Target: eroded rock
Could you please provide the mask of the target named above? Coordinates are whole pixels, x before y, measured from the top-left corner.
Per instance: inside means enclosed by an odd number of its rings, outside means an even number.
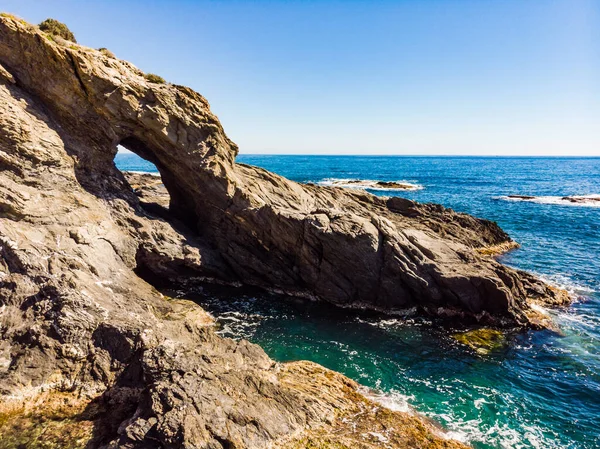
[[[511,239],[494,224],[433,205],[396,205],[402,200],[386,200],[361,192],[299,184],[255,167],[235,163],[237,146],[227,138],[217,118],[210,111],[206,99],[186,87],[148,82],[141,72],[128,63],[109,57],[98,51],[78,46],[60,46],[20,23],[5,18],[0,29],[0,62],[18,82],[19,91],[36,97],[34,104],[51,112],[49,132],[55,132],[79,183],[87,192],[98,197],[119,196],[120,177],[112,161],[119,143],[155,164],[170,195],[170,211],[204,241],[212,263],[204,275],[226,281],[277,289],[291,294],[326,300],[340,305],[394,311],[414,307],[432,311],[442,308],[464,315],[494,317],[507,323],[526,324],[527,298],[533,294],[537,299],[554,296],[552,291],[534,292],[518,273],[478,254],[472,249],[506,243]],[[21,202],[11,200],[6,212],[18,217]],[[203,262],[196,268],[205,271]]]
[[[35,422],[34,403],[42,411],[56,409],[54,391],[76,396],[64,423],[68,432],[92,447],[141,447],[266,448],[320,440],[328,432],[339,447],[457,447],[458,443],[441,440],[432,427],[400,413],[377,414],[374,404],[358,394],[356,384],[340,375],[308,363],[281,365],[270,360],[258,346],[216,337],[211,318],[194,303],[165,298],[153,286],[193,277],[203,281],[253,285],[326,300],[336,304],[390,310],[418,307],[424,312],[481,318],[508,325],[527,324],[528,296],[542,303],[559,297],[542,282],[477,254],[474,249],[509,241],[497,225],[433,205],[420,205],[406,200],[378,198],[362,192],[297,184],[258,168],[234,163],[237,148],[226,136],[204,97],[185,87],[149,82],[135,66],[76,44],[60,45],[24,22],[1,16],[0,21],[0,432],[16,432],[7,417],[30,417]],[[156,184],[143,192],[115,168],[113,160],[119,143],[157,165],[168,194],[168,207]],[[374,439],[363,442],[349,431],[359,415],[358,428],[369,423],[397,423],[396,434],[388,434],[390,444]],[[80,431],[71,426],[79,415],[86,426]],[[48,435],[62,432],[59,422]],[[334,429],[345,429],[336,441]]]

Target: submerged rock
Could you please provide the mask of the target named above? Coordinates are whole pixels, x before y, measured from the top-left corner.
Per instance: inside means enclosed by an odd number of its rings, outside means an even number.
[[[35,27],[7,16],[0,16],[0,433],[19,432],[17,417],[35,421],[35,409],[50,411],[57,406],[52,392],[69,393],[77,398],[65,416],[64,430],[90,447],[239,448],[293,447],[316,440],[337,447],[461,447],[456,443],[440,439],[432,427],[404,414],[379,410],[357,392],[357,384],[342,376],[310,363],[277,364],[256,345],[216,337],[211,317],[194,303],[166,299],[154,287],[193,278],[199,281],[251,285],[332,302],[338,305],[397,311],[412,307],[431,313],[454,313],[457,318],[480,319],[508,325],[528,325],[529,298],[545,303],[561,299],[541,281],[479,255],[475,249],[510,241],[507,235],[494,223],[454,212],[437,205],[422,205],[398,198],[378,198],[366,193],[298,184],[264,170],[236,163],[237,146],[229,140],[203,97],[186,87],[152,82],[131,64],[74,43],[62,44],[50,39]],[[148,188],[148,177],[126,177],[113,165],[118,143],[156,164],[162,177]],[[350,431],[384,423],[395,431],[385,435],[391,444],[372,438],[365,442]],[[79,418],[86,423],[81,435],[70,426]],[[61,433],[61,423],[54,423],[49,436]],[[35,436],[40,429],[25,427]]]
[[[506,340],[504,333],[498,330],[487,328],[482,328],[473,330],[454,334],[452,337],[459,342],[473,349],[480,354],[486,355],[505,346]]]

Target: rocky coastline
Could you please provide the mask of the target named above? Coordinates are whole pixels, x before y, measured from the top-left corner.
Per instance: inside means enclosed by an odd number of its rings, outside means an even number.
[[[499,198],[508,201],[528,202],[541,204],[568,205],[579,206],[600,207],[600,195],[584,195],[576,196],[578,195],[566,196],[543,196],[521,195],[514,194],[501,197]]]
[[[419,190],[423,188],[419,185],[403,181],[381,181],[371,180],[349,179],[345,180],[337,179],[324,181],[321,183],[324,185],[330,185],[340,187],[369,190],[395,191],[402,190],[408,191],[413,190]]]
[[[92,49],[47,33],[13,16],[2,14],[0,24],[0,447],[207,448],[458,448],[464,445],[444,438],[436,427],[414,416],[387,410],[362,395],[356,382],[311,362],[275,363],[255,344],[221,338],[214,333],[214,319],[193,302],[164,297],[156,288],[191,278],[204,282],[252,286],[347,306],[395,313],[411,307],[424,314],[443,314],[501,328],[529,328],[543,325],[531,304],[566,305],[570,298],[531,275],[505,267],[489,255],[515,244],[496,224],[432,204],[420,204],[397,197],[382,198],[343,188],[298,184],[259,168],[235,163],[237,150],[202,96],[186,87],[165,83],[104,51]],[[113,162],[119,144],[158,166],[162,178],[120,173]]]

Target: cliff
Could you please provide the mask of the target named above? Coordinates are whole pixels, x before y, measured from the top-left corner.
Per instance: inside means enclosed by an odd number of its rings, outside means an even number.
[[[192,278],[205,282],[257,286],[352,307],[364,307],[395,312],[413,308],[422,313],[440,313],[507,326],[532,324],[531,300],[558,305],[565,299],[534,277],[508,268],[477,251],[511,241],[495,224],[432,205],[421,205],[398,198],[381,198],[344,189],[298,184],[258,168],[234,163],[238,148],[229,140],[203,97],[186,87],[149,81],[138,68],[104,53],[52,37],[19,20],[2,15],[0,25],[0,444],[12,448],[27,438],[51,444],[54,433],[74,447],[191,447],[214,448],[321,447],[461,447],[458,443],[442,440],[431,426],[407,415],[383,410],[359,394],[356,383],[311,363],[276,364],[256,345],[216,337],[211,317],[193,303],[164,297],[153,287]],[[113,162],[119,143],[157,165],[168,193],[169,206],[144,204]],[[369,434],[366,428],[385,430],[384,440]]]

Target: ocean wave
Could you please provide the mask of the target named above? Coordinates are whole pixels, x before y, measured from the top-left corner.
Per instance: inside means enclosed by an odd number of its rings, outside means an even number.
[[[486,385],[471,385],[477,392],[473,394],[469,394],[460,387],[455,389],[451,394],[445,410],[424,410],[422,414],[442,425],[441,434],[444,438],[456,440],[470,445],[479,444],[501,449],[550,448],[555,449],[567,447],[560,443],[560,436],[551,429],[542,426],[540,422],[535,419],[520,419],[516,421],[510,417],[514,414],[519,415],[525,411],[525,407],[517,396]],[[476,413],[468,413],[457,404],[465,406],[471,403]],[[512,411],[501,411],[496,409],[498,404],[503,404]],[[489,419],[493,413],[494,419]],[[457,379],[449,384],[456,383]]]
[[[540,196],[518,195],[512,195],[500,196],[493,198],[495,199],[518,202],[529,202],[543,204],[585,207],[600,208],[600,194],[589,194],[591,195],[557,196]]]
[[[356,179],[327,178],[318,182],[318,184],[326,186],[332,186],[365,190],[396,191],[406,191],[423,190],[423,186],[415,183],[402,180],[396,181],[366,180]]]
[[[575,296],[587,296],[591,294],[597,292],[593,288],[579,283],[570,278],[569,276],[562,274],[547,275],[538,273],[534,273],[543,281],[551,285],[561,289],[565,290]]]

